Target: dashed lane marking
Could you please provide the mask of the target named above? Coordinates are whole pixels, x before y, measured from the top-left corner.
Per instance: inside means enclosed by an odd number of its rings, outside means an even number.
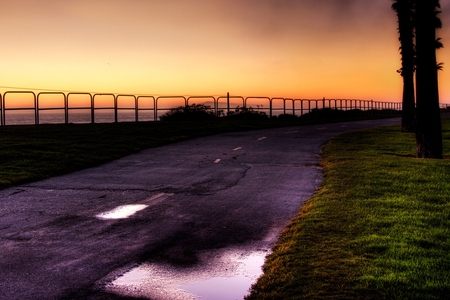
[[[266,139],[268,137],[262,137],[257,140],[260,141]]]
[[[214,164],[218,164],[221,160],[222,159],[216,159],[214,162]]]
[[[142,204],[132,204],[128,205],[122,205],[110,210],[97,215],[95,216],[99,219],[105,220],[112,219],[125,219],[139,211],[144,209],[148,207],[148,205]]]
[[[236,147],[238,148],[234,148],[233,151],[237,151],[242,149],[242,147]]]
[[[96,218],[103,220],[116,219],[124,219],[129,217],[133,215],[139,211],[143,210],[148,207],[166,199],[174,194],[167,193],[160,193],[153,196],[142,201],[141,202],[143,203],[137,204],[121,205],[114,208],[110,210],[96,215]]]

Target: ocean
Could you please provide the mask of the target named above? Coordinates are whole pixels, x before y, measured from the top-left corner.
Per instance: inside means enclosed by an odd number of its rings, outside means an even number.
[[[7,125],[36,125],[34,109],[22,109],[20,110],[6,110],[4,124]],[[56,109],[52,110],[39,110],[39,124],[65,124],[65,116],[64,109]],[[68,123],[75,124],[84,124],[91,123],[91,109],[70,109],[68,113]],[[94,123],[115,123],[114,109],[96,109],[94,112]],[[117,115],[117,122],[136,122],[135,109],[119,109]],[[138,121],[155,121],[154,110],[138,110]],[[157,121],[163,115],[168,112],[168,110],[162,109],[157,111]],[[282,108],[274,107],[273,110],[273,115],[278,115],[284,112]],[[269,114],[269,109],[265,108],[260,108],[257,110]],[[292,114],[292,109],[287,112]],[[227,109],[221,108],[223,110]]]
[[[5,125],[31,125],[35,124],[35,115],[34,110],[23,110],[19,111],[5,111]],[[39,124],[65,124],[65,117],[64,110],[44,111],[39,111]],[[91,123],[91,109],[80,109],[82,110],[69,111],[68,116],[68,123],[78,124]],[[114,109],[107,109],[105,110],[99,110],[95,111],[94,118],[94,123],[111,123],[115,122]],[[118,110],[118,122],[135,122],[135,110]],[[154,121],[154,111],[139,111],[138,118],[139,121]],[[165,113],[164,111],[159,111],[157,115],[161,115]]]

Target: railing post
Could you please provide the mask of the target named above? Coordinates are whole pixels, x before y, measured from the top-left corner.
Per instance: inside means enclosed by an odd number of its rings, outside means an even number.
[[[138,97],[134,96],[135,102],[135,122],[139,122],[138,104]]]
[[[114,98],[114,115],[115,123],[118,123],[118,106],[117,95],[115,95]]]
[[[91,93],[91,123],[93,124],[95,123],[94,118],[95,118],[94,107],[94,102],[95,94],[93,97]]]
[[[6,125],[4,123],[4,111],[3,106],[4,108],[3,97],[1,93],[0,94],[0,125],[2,126]]]
[[[228,91],[227,93],[227,115],[229,115],[230,111],[230,95]]]
[[[273,115],[272,111],[273,107],[273,102],[272,104],[273,99],[271,98],[269,101],[269,116],[271,119]]]
[[[38,106],[36,97],[35,95],[34,103],[35,101],[34,105],[35,115],[35,125],[39,125],[39,119]]]

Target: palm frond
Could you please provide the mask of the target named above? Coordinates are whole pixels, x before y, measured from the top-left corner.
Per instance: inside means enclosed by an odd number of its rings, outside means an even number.
[[[441,38],[437,38],[435,42],[435,45],[436,49],[444,48],[443,43],[441,41],[442,39]]]

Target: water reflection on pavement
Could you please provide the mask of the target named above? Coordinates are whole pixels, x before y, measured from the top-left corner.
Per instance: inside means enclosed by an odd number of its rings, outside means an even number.
[[[262,273],[261,268],[268,253],[268,249],[251,251],[239,249],[228,249],[219,253],[202,255],[200,264],[191,268],[183,268],[153,263],[147,263],[136,266],[123,273],[108,283],[104,284],[104,291],[124,296],[146,298],[158,300],[212,299],[217,300],[243,299],[248,293],[250,287]]]

